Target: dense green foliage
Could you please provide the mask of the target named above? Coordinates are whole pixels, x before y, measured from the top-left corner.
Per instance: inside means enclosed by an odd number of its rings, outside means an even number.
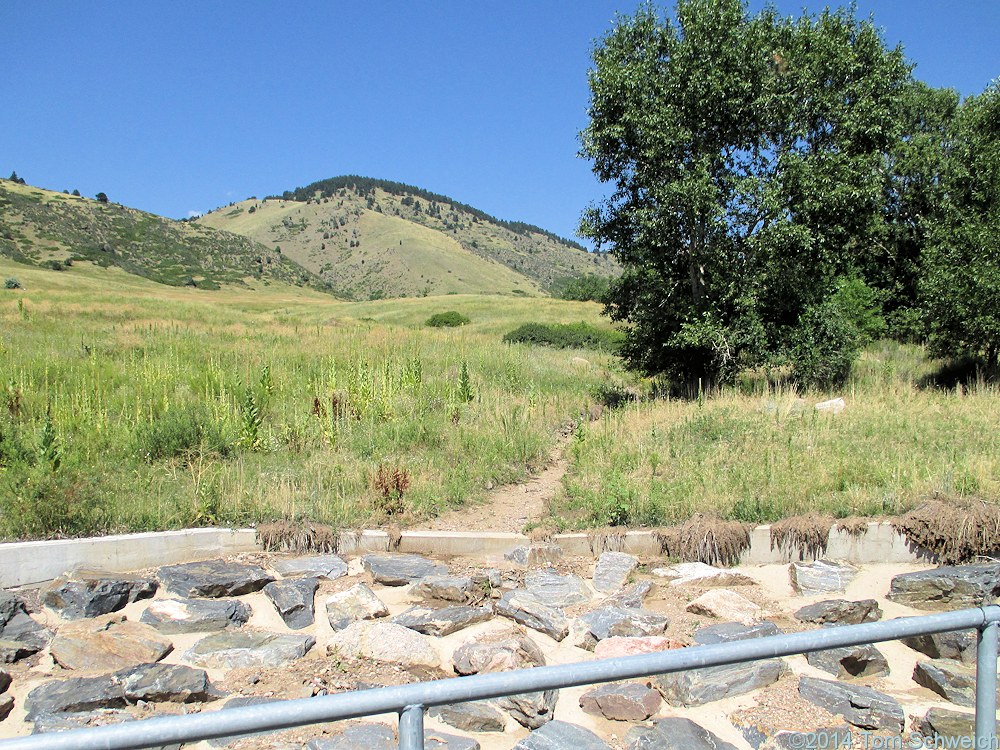
[[[424,324],[430,327],[457,327],[465,325],[471,322],[468,317],[454,310],[440,313],[436,313],[428,318]]]
[[[602,302],[609,289],[610,282],[608,278],[588,273],[582,275],[558,280],[552,287],[552,291],[555,296],[561,299],[580,301],[591,301]]]
[[[622,342],[622,334],[613,330],[601,329],[584,322],[569,324],[549,324],[534,322],[524,324],[506,334],[503,338],[504,343],[522,343],[560,348],[585,348],[603,351],[618,351]]]

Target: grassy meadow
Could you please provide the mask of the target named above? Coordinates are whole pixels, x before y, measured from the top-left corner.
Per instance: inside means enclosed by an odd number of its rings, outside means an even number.
[[[14,539],[290,519],[344,526],[409,522],[484,498],[491,486],[521,479],[544,463],[568,421],[580,421],[565,449],[570,466],[546,524],[558,528],[670,524],[699,511],[756,523],[814,511],[837,517],[899,514],[931,495],[1000,499],[1000,395],[992,384],[934,388],[925,384],[942,363],[929,361],[920,347],[881,343],[866,351],[847,387],[836,393],[800,393],[753,378],[698,400],[638,400],[584,421],[602,391],[649,388],[622,373],[614,357],[599,352],[502,344],[502,335],[525,322],[588,323],[608,329],[597,304],[511,296],[459,295],[352,303],[275,282],[213,291],[159,285],[118,270],[79,263],[60,273],[0,259],[0,277],[16,277],[24,289],[0,289],[0,538]],[[427,317],[453,309],[472,319],[461,328],[428,328]],[[843,395],[848,407],[838,415],[816,412],[815,402]]]

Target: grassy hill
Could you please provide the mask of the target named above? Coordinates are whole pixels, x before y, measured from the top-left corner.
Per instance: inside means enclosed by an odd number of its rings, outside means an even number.
[[[0,179],[0,253],[14,260],[64,271],[79,261],[89,261],[103,267],[117,266],[127,272],[167,285],[191,285],[216,290],[220,284],[244,284],[254,281],[280,281],[291,284],[323,286],[319,279],[273,249],[238,235],[188,222],[175,221],[120,205],[47,190]]]
[[[323,181],[284,194],[281,198],[253,199],[220,208],[200,218],[198,223],[240,234],[281,249],[282,253],[323,278],[338,293],[355,299],[471,293],[494,293],[532,296],[544,293],[563,280],[589,273],[608,276],[618,273],[618,266],[609,256],[590,253],[580,245],[528,224],[500,221],[474,208],[443,196],[398,183],[350,176]]]

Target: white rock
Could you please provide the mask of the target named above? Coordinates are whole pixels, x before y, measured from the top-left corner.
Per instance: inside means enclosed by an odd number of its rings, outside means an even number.
[[[702,586],[715,586],[719,587],[741,585],[749,585],[754,583],[753,579],[737,571],[713,567],[701,562],[682,563],[666,568],[657,568],[652,571],[653,575],[664,578],[669,579],[674,586],[695,583]]]
[[[734,592],[723,589],[707,591],[689,604],[686,608],[688,612],[724,619],[738,621],[746,625],[754,624],[762,619],[764,613],[760,607],[748,599]]]
[[[846,404],[843,398],[837,398],[815,404],[815,409],[819,411],[828,411],[834,414],[838,414],[846,408]]]
[[[327,646],[345,655],[365,657],[378,661],[396,664],[402,667],[419,666],[439,667],[441,662],[440,656],[427,638],[408,628],[389,622],[357,621],[341,631],[334,633]]]

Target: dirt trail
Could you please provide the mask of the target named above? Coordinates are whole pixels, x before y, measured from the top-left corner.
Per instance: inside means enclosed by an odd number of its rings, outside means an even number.
[[[522,532],[529,521],[542,519],[548,516],[548,503],[557,493],[568,467],[568,460],[562,455],[568,439],[563,437],[550,454],[548,466],[543,471],[524,482],[498,487],[481,503],[447,512],[432,520],[422,522],[412,528],[418,530],[459,531]]]

